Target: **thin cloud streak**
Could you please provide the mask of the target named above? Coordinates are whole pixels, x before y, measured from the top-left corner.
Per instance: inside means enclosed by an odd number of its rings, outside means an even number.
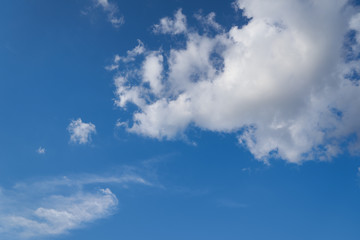
[[[18,183],[11,189],[0,188],[0,236],[9,239],[29,239],[47,236],[52,236],[65,234],[74,229],[86,227],[86,225],[100,219],[105,218],[115,213],[117,208],[118,202],[117,196],[107,187],[103,185],[119,186],[123,188],[128,188],[132,185],[153,186],[153,184],[136,174],[126,171],[120,175],[110,176],[93,175],[89,174],[49,179]]]

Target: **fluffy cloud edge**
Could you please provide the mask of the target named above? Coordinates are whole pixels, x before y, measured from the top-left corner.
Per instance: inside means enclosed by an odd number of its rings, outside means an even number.
[[[79,119],[73,120],[71,121],[67,128],[68,131],[70,135],[70,142],[80,144],[86,144],[91,142],[92,140],[92,135],[96,133],[96,128],[94,124],[90,122],[88,123],[83,122],[81,118],[77,118]]]

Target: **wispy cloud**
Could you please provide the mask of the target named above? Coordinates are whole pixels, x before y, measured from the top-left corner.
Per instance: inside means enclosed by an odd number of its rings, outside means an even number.
[[[215,16],[217,15],[213,12],[210,12],[209,14],[205,16],[200,13],[202,12],[195,14],[194,17],[202,24],[205,29],[210,28],[215,29],[213,30],[219,31],[219,32],[224,30],[224,29],[220,24],[215,21]]]
[[[125,21],[123,15],[122,17],[119,13],[118,7],[114,3],[110,2],[107,0],[96,0],[96,6],[102,7],[102,8],[107,14],[109,22],[116,28],[118,28],[122,25],[123,25]]]
[[[142,41],[138,39],[138,45],[136,46],[132,49],[127,51],[127,52],[126,56],[115,55],[115,56],[111,65],[105,67],[106,70],[111,71],[115,70],[119,68],[119,62],[126,63],[134,61],[135,61],[136,57],[145,53],[146,50]]]
[[[95,9],[99,8],[103,10],[106,13],[108,21],[114,26],[112,27],[118,28],[124,24],[125,23],[124,16],[120,14],[118,6],[114,3],[108,0],[92,0],[92,5],[81,11],[82,15],[88,15]]]
[[[81,118],[76,119],[78,120],[72,120],[67,129],[69,129],[68,130],[70,134],[70,141],[74,143],[83,144],[85,144],[91,142],[91,139],[92,135],[96,133],[96,129],[95,125],[90,122],[88,123],[82,122]]]
[[[56,235],[65,233],[69,230],[81,227],[84,224],[107,216],[111,214],[112,210],[117,204],[117,197],[108,189],[101,189],[95,193],[79,193],[69,196],[56,195],[50,196],[47,200],[47,207],[38,207],[33,210],[29,210],[30,214],[23,216],[20,214],[8,215],[0,219],[2,227],[5,232],[17,232],[21,238],[28,238],[49,235]]]
[[[149,186],[153,185],[138,175],[128,172],[123,174],[114,176],[84,175],[56,178],[16,184],[13,188],[9,189],[0,188],[0,238],[9,239],[34,239],[45,236],[65,234],[71,230],[84,227],[88,224],[102,218],[108,217],[114,213],[118,204],[118,200],[114,193],[107,187],[102,187],[106,185],[127,187],[131,184],[137,184]]]

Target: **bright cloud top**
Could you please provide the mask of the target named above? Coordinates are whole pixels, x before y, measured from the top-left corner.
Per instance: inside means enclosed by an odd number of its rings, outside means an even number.
[[[63,234],[73,229],[84,227],[86,224],[108,216],[114,213],[118,204],[118,200],[114,193],[108,188],[100,188],[97,186],[113,184],[127,186],[131,184],[152,185],[139,176],[132,174],[125,174],[122,176],[116,176],[106,177],[93,175],[89,175],[71,178],[66,177],[28,183],[20,183],[16,185],[11,189],[0,189],[0,237],[6,239],[24,239]]]
[[[96,133],[96,129],[95,125],[90,122],[91,123],[86,123],[82,122],[81,118],[80,118],[76,120],[72,120],[67,129],[69,129],[68,130],[70,134],[70,141],[74,143],[83,144],[85,144],[91,142],[91,136]]]
[[[115,104],[122,108],[131,103],[138,107],[131,120],[123,121],[128,131],[149,137],[160,139],[171,139],[182,138],[190,125],[205,130],[238,134],[238,141],[249,149],[256,158],[265,161],[272,157],[284,159],[291,162],[299,162],[312,159],[330,159],[342,151],[341,144],[346,143],[350,151],[355,152],[360,150],[360,89],[357,77],[360,71],[359,53],[360,47],[360,17],[359,10],[348,4],[346,0],[334,1],[320,1],[282,0],[269,2],[258,0],[240,0],[235,3],[249,19],[248,25],[234,26],[228,31],[224,31],[212,36],[206,33],[202,35],[186,26],[186,18],[179,9],[176,13],[174,19],[164,18],[155,27],[156,32],[172,34],[185,33],[186,43],[184,48],[172,48],[168,53],[161,50],[145,51],[143,61],[137,71],[120,69],[115,77],[116,93]],[[217,29],[221,29],[214,20],[215,14],[210,14],[206,17],[197,17],[200,21],[205,22]],[[355,35],[355,41],[350,40],[352,31]]]
[[[184,33],[187,31],[187,25],[186,16],[183,14],[181,9],[179,9],[175,14],[174,18],[172,19],[168,17],[163,17],[165,18],[160,19],[160,23],[153,26],[153,30],[155,33],[170,34],[175,34],[173,35]]]

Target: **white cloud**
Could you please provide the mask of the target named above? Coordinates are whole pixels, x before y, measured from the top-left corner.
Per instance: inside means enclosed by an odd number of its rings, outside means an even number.
[[[333,2],[322,0],[318,1],[282,0],[269,2],[258,0],[240,0],[236,3],[250,20],[246,26],[234,26],[227,32],[222,32],[214,36],[202,35],[193,30],[186,29],[186,18],[179,9],[173,20],[169,18],[163,18],[155,28],[156,32],[176,34],[184,32],[187,39],[184,48],[171,48],[169,52],[155,51],[153,55],[149,55],[138,68],[140,84],[134,84],[132,73],[122,69],[115,75],[116,95],[115,105],[125,108],[128,103],[137,104],[138,110],[133,113],[132,124],[124,125],[128,131],[157,139],[174,139],[184,137],[184,132],[190,125],[206,130],[218,132],[237,133],[239,142],[245,146],[258,159],[266,161],[271,157],[281,158],[296,163],[312,159],[329,159],[340,153],[344,142],[350,141],[349,149],[354,152],[360,149],[360,108],[360,88],[357,80],[348,77],[351,72],[360,73],[360,63],[358,58],[344,59],[344,43],[350,30],[357,32],[356,39],[360,36],[358,15],[354,8],[344,0]],[[154,64],[151,72],[146,73],[144,66]],[[360,43],[358,42],[351,46],[352,51],[359,49]]]
[[[37,153],[40,154],[45,154],[46,153],[46,149],[42,147],[40,147],[37,149]]]
[[[108,21],[116,28],[118,28],[122,25],[123,25],[125,21],[123,15],[122,17],[119,13],[118,7],[115,4],[110,2],[107,0],[95,0],[96,7],[97,6],[102,7],[102,9],[106,12],[108,17]]]
[[[71,142],[81,144],[85,144],[91,142],[91,135],[96,133],[96,129],[94,124],[90,123],[86,123],[82,122],[81,118],[76,119],[78,120],[72,120],[67,129],[69,129],[68,130],[70,134],[70,140]]]
[[[160,19],[160,23],[153,26],[153,30],[155,33],[170,34],[175,34],[173,35],[184,33],[187,31],[187,23],[186,16],[182,13],[182,9],[179,9],[175,14],[174,19],[167,17]]]
[[[124,173],[123,175],[106,177],[94,175],[90,175],[76,176],[72,178],[65,177],[28,183],[21,183],[17,184],[11,189],[0,189],[0,237],[3,239],[22,239],[37,238],[47,236],[52,236],[67,233],[71,230],[84,227],[88,224],[102,218],[108,217],[114,213],[118,204],[118,200],[114,193],[108,188],[99,188],[99,186],[106,184],[114,184],[128,187],[128,184],[138,184],[151,186],[151,184],[136,174]]]

